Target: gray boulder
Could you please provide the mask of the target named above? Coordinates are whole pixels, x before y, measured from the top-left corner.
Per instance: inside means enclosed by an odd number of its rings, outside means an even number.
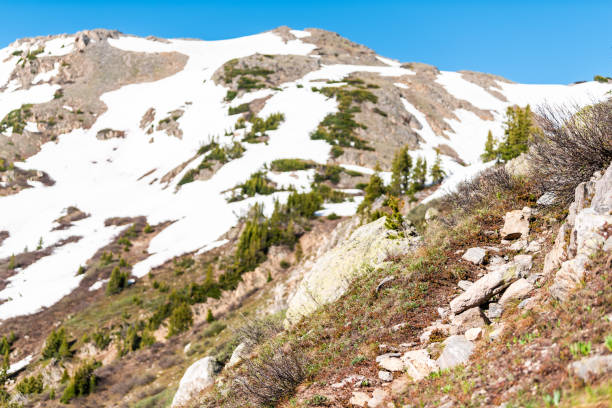
[[[451,334],[463,334],[469,329],[474,328],[483,327],[486,323],[485,319],[479,307],[473,307],[453,317],[451,324]]]
[[[321,306],[339,299],[345,292],[353,280],[358,278],[367,271],[369,267],[375,268],[383,266],[387,257],[404,254],[416,243],[416,239],[389,239],[392,234],[385,226],[386,217],[381,217],[380,219],[360,227],[353,232],[350,237],[318,258],[316,262],[299,284],[295,293],[289,300],[286,314],[287,324],[296,323],[302,317],[308,315]]]
[[[473,343],[466,339],[466,337],[462,335],[455,335],[448,338],[444,341],[444,349],[437,361],[438,365],[440,369],[449,369],[461,364],[463,364],[468,361],[474,349]]]
[[[514,300],[518,300],[523,299],[528,296],[533,289],[533,285],[523,278],[521,278],[510,285],[505,291],[499,301],[500,305],[504,306],[508,303]]]
[[[487,252],[485,249],[478,247],[474,247],[467,250],[461,258],[467,261],[471,262],[477,265],[482,264],[486,258]]]
[[[587,383],[591,377],[612,373],[612,355],[600,355],[586,358],[573,362],[569,364],[569,371]]]
[[[464,292],[450,302],[450,306],[451,310],[454,314],[458,314],[472,307],[479,306],[487,301],[493,296],[498,293],[513,282],[518,277],[517,266],[514,264],[505,264],[498,267],[478,280]]]
[[[217,363],[215,357],[204,357],[191,365],[185,372],[179,383],[178,389],[173,399],[171,407],[179,407],[189,402],[192,398],[194,396],[214,384],[214,377]]]

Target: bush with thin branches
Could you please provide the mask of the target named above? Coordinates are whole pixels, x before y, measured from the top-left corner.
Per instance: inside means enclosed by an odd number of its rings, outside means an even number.
[[[248,346],[253,347],[260,344],[276,335],[278,333],[283,329],[281,321],[273,316],[269,316],[264,318],[244,319],[244,323],[234,330],[236,336],[239,341],[246,344]]]
[[[468,212],[477,207],[482,205],[492,199],[496,199],[501,194],[509,192],[516,191],[522,182],[508,173],[504,165],[499,165],[486,169],[473,178],[460,183],[457,187],[456,191],[445,196],[442,200],[442,205],[454,208],[458,208],[466,212]]]
[[[286,346],[277,348],[267,347],[256,359],[244,360],[242,372],[234,381],[234,389],[239,399],[247,403],[257,406],[272,406],[284,397],[292,393],[295,389],[304,379],[306,375],[305,367],[306,363],[304,357],[300,351],[293,347]]]
[[[594,172],[606,168],[612,161],[612,102],[595,103],[579,110],[576,106],[569,107],[565,106],[559,107],[543,106],[538,109],[537,123],[543,132],[532,139],[529,153],[531,177],[538,188],[542,192],[552,192],[558,204],[567,204],[573,200],[575,188],[582,182],[589,180]]]

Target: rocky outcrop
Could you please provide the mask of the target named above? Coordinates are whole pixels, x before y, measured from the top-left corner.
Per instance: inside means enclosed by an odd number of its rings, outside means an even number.
[[[415,238],[399,239],[390,239],[391,231],[385,227],[386,217],[382,218],[356,229],[347,240],[320,257],[299,285],[297,291],[289,301],[286,317],[288,323],[295,323],[303,316],[307,316],[320,306],[334,301],[341,297],[348,288],[353,279],[357,278],[369,268],[376,268],[382,266],[388,256],[406,253],[415,242]]]
[[[179,387],[173,399],[171,407],[179,407],[189,402],[196,394],[213,385],[214,383],[214,376],[217,364],[214,357],[204,357],[191,365],[180,380]]]
[[[612,224],[612,165],[604,172],[598,172],[587,182],[583,182],[576,188],[574,201],[570,206],[566,222],[559,229],[553,248],[546,256],[544,268],[544,273],[549,273],[556,270],[554,281],[550,289],[552,296],[560,300],[566,300],[571,291],[583,278],[590,256],[603,247],[610,239],[603,231],[604,226]]]

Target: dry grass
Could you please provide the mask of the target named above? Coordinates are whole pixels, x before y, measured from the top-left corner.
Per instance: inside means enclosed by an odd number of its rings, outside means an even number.
[[[606,335],[611,334],[609,324],[604,317],[612,311],[612,272],[606,268],[607,255],[599,254],[592,262],[584,284],[576,290],[570,300],[563,304],[549,299],[531,311],[524,312],[515,307],[504,314],[504,320],[508,325],[503,338],[494,342],[484,341],[479,344],[468,366],[434,374],[410,388],[405,395],[397,399],[398,404],[409,402],[418,406],[434,407],[442,400],[451,400],[458,406],[496,406],[505,402],[507,407],[536,407],[549,406],[547,402],[557,393],[561,398],[559,406],[576,406],[574,402],[581,399],[589,400],[589,393],[581,381],[569,375],[566,368],[569,363],[583,357],[571,353],[570,346],[577,342],[591,342],[593,349],[590,354],[609,353],[603,344]],[[610,379],[605,377],[594,378],[591,385],[598,390],[590,407],[606,407],[610,405],[601,405],[601,401],[611,402]],[[546,297],[547,284],[539,290]]]

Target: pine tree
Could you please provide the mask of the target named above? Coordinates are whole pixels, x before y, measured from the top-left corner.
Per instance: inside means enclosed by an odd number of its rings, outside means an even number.
[[[187,330],[193,325],[193,316],[190,305],[185,302],[183,302],[175,308],[172,312],[169,319],[169,330],[168,337],[172,336]]]
[[[504,139],[498,149],[500,157],[502,161],[507,161],[512,159],[527,151],[529,139],[534,129],[531,116],[531,111],[528,104],[524,109],[517,106],[513,107],[508,107],[506,114],[507,118],[504,124],[505,128],[504,133]]]
[[[65,329],[63,328],[56,331],[54,329],[47,338],[45,344],[42,354],[43,358],[52,358],[61,359],[70,357],[72,355],[66,333]]]
[[[386,228],[395,232],[397,237],[404,238],[405,236],[403,224],[404,222],[403,216],[401,214],[400,210],[403,203],[399,198],[393,196],[389,196],[388,201],[388,205],[391,210],[391,214],[386,216],[385,226]]]
[[[412,174],[411,192],[415,192],[421,190],[425,185],[427,173],[427,163],[424,158],[419,156],[416,161]]]
[[[215,320],[211,310],[209,309],[208,308],[206,320],[209,323],[213,322]]]
[[[370,178],[369,182],[365,189],[365,194],[364,199],[360,205],[357,211],[361,211],[370,206],[377,198],[385,193],[385,188],[384,183],[382,179],[378,174],[379,173],[374,173]]]
[[[9,260],[8,269],[11,270],[15,269],[16,265],[16,259],[14,253],[10,258]]]
[[[485,162],[491,161],[498,158],[498,152],[496,148],[497,141],[493,137],[491,130],[489,130],[485,144],[485,148],[484,153],[480,156],[484,163]]]
[[[432,178],[434,184],[438,184],[442,182],[442,181],[446,175],[444,171],[441,166],[441,159],[439,153],[438,153],[434,162],[430,170],[430,175]]]
[[[61,340],[58,352],[59,357],[62,358],[67,358],[71,356],[72,354],[70,350],[70,347],[68,343],[67,339],[65,335],[65,331],[64,334]]]
[[[211,287],[214,283],[214,273],[212,264],[209,264],[206,271],[206,275],[204,283],[205,288],[206,287]]]
[[[396,195],[400,195],[405,193],[409,190],[410,182],[410,174],[412,166],[412,159],[408,152],[408,148],[406,145],[396,152],[392,165],[392,173],[391,192]]]
[[[119,267],[117,265],[112,271],[109,281],[107,285],[106,292],[107,295],[113,295],[119,293],[124,289],[127,284],[127,274],[121,272]]]

